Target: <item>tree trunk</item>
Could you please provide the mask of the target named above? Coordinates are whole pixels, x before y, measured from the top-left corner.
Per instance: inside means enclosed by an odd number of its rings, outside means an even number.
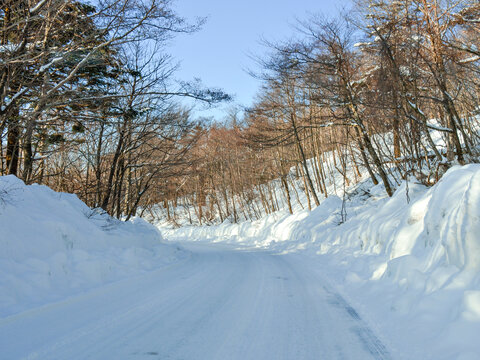
[[[101,206],[101,208],[107,211],[108,206],[113,188],[113,181],[117,168],[117,164],[122,152],[124,141],[125,133],[125,129],[122,129],[119,133],[119,137],[116,149],[112,161],[108,179],[106,186],[105,192],[106,192],[103,200]]]
[[[290,214],[293,214],[292,206],[291,201],[291,197],[287,180],[286,181],[286,176],[281,176],[281,181],[284,187],[286,193],[286,197],[289,211]]]
[[[20,136],[20,132],[18,120],[18,111],[19,111],[16,107],[14,111],[10,116],[8,122],[7,137],[6,160],[7,174],[12,174],[17,176],[18,172],[19,158]]]
[[[302,162],[304,168],[304,172],[308,183],[309,188],[316,205],[318,206],[320,203],[313,184],[308,168],[307,160],[302,146],[301,143],[295,119],[293,114],[291,114],[291,121],[296,141],[296,144],[301,156]]]
[[[357,137],[357,143],[359,147],[363,162],[371,178],[374,185],[378,185],[378,181],[369,163],[368,157],[367,157],[361,136],[358,127],[355,127],[355,129]]]

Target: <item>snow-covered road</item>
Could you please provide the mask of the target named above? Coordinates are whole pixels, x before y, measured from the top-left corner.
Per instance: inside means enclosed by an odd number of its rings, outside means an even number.
[[[264,251],[238,250],[220,245],[188,244],[191,255],[179,263],[104,286],[59,302],[14,315],[0,320],[0,359],[19,359],[83,359],[200,359],[204,360],[219,359],[390,359],[391,355],[353,308],[308,268],[299,257],[288,255],[277,255]]]

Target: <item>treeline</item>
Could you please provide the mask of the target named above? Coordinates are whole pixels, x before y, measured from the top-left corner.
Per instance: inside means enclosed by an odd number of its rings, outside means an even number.
[[[208,223],[229,220],[257,219],[283,207],[291,211],[294,206],[312,207],[337,188],[344,187],[366,175],[376,184],[381,183],[390,196],[402,179],[413,176],[428,186],[434,184],[451,165],[478,162],[479,157],[480,75],[480,3],[472,0],[360,0],[352,10],[332,20],[316,16],[298,24],[295,39],[281,43],[270,43],[271,56],[260,61],[263,70],[256,74],[264,83],[257,100],[241,121],[233,115],[227,125],[218,125],[205,132],[194,151],[197,162],[191,176],[176,178],[165,193],[162,206],[153,208],[152,216],[165,216],[174,222],[186,217],[192,223]]]
[[[43,183],[56,190],[75,193],[90,206],[100,208],[117,217],[127,219],[136,214],[166,217],[174,223],[186,218],[193,224],[256,219],[280,209],[312,208],[324,198],[367,176],[376,184],[382,183],[390,196],[402,179],[413,176],[427,185],[434,184],[451,165],[479,161],[480,3],[472,0],[359,0],[352,10],[333,19],[315,16],[298,24],[293,40],[268,44],[271,56],[258,60],[262,68],[255,75],[264,81],[254,104],[241,115],[230,113],[226,124],[209,126],[193,120],[189,111],[179,105],[178,97],[191,97],[211,104],[230,98],[219,90],[202,88],[199,83],[174,83],[172,76],[176,67],[164,49],[176,34],[197,31],[203,22],[188,24],[172,10],[170,0],[103,0],[94,2],[65,0],[3,0],[0,5],[0,174],[15,174],[27,183]]]
[[[209,103],[225,100],[229,97],[219,90],[202,88],[199,83],[174,83],[171,77],[177,65],[167,55],[165,47],[175,34],[197,31],[203,22],[188,24],[171,10],[171,0],[103,0],[94,2],[67,0],[3,0],[0,5],[0,167],[0,174],[14,174],[26,182],[46,184],[56,190],[77,193],[89,206],[101,208],[113,215],[130,217],[135,214],[144,200],[169,178],[183,174],[189,165],[186,155],[197,141],[196,123],[192,121],[188,111],[179,106],[175,100],[179,97],[191,97]]]

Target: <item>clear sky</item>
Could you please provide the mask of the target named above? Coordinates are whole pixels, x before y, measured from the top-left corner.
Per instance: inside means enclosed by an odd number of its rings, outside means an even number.
[[[296,18],[303,19],[307,18],[309,14],[316,13],[327,15],[336,15],[341,8],[349,4],[350,0],[175,0],[174,7],[179,15],[187,19],[193,20],[197,17],[207,17],[207,21],[202,30],[190,35],[181,35],[175,38],[169,50],[176,60],[181,61],[181,67],[175,76],[182,80],[191,80],[195,77],[200,78],[206,86],[218,87],[235,96],[234,102],[247,106],[251,104],[261,83],[247,74],[246,69],[258,70],[255,63],[249,55],[253,54],[257,56],[267,53],[267,49],[259,43],[262,38],[273,41],[277,41],[290,38],[294,32],[292,25],[296,23]],[[216,110],[200,111],[195,112],[200,116],[213,116],[220,120],[225,110],[221,108]]]

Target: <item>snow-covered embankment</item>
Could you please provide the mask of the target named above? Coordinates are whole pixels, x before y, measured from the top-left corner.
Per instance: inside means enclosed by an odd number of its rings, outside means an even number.
[[[478,337],[480,333],[480,164],[451,168],[437,184],[429,189],[415,182],[403,183],[391,199],[386,197],[380,186],[374,186],[368,181],[350,189],[351,196],[346,205],[347,221],[340,224],[341,199],[333,195],[311,212],[304,211],[294,215],[282,212],[271,215],[259,221],[206,227],[186,227],[174,230],[163,230],[169,240],[195,240],[236,243],[245,245],[266,247],[281,252],[301,251],[309,255],[313,266],[328,279],[388,337],[406,359],[478,359],[480,352]]]
[[[74,195],[56,192],[45,186],[34,185],[28,186],[14,176],[0,177],[0,316],[5,316],[69,296],[103,284],[164,265],[184,257],[186,253],[173,246],[162,243],[159,231],[141,219],[135,219],[129,222],[121,222],[89,208]]]

